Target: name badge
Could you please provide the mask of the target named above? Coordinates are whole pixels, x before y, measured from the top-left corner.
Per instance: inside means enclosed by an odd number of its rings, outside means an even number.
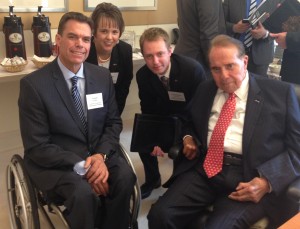
[[[178,101],[185,102],[186,100],[184,94],[185,93],[180,92],[168,91],[169,99],[173,101]]]
[[[118,77],[119,72],[113,72],[111,73],[112,79],[114,84],[116,84]]]
[[[88,94],[86,95],[87,105],[87,109],[89,110],[98,108],[102,108],[103,106],[103,100],[102,93],[96,93],[94,94]]]

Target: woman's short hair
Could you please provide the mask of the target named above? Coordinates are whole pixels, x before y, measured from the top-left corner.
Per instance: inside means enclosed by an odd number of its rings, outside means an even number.
[[[120,31],[120,37],[124,31],[125,27],[125,24],[123,19],[122,14],[118,7],[110,3],[103,2],[103,3],[98,4],[94,10],[91,16],[92,21],[93,19],[94,25],[94,31],[96,31],[99,25],[100,20],[106,18],[104,19],[108,19],[109,23],[110,23],[114,26],[117,26]]]

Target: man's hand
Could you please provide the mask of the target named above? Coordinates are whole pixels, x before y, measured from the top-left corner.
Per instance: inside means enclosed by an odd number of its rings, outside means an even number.
[[[231,199],[238,201],[244,202],[245,201],[250,201],[256,203],[258,203],[264,195],[270,191],[270,187],[268,181],[264,178],[255,177],[255,178],[251,180],[252,181],[246,183],[242,182],[240,182],[236,189],[236,191],[231,193],[228,197]]]
[[[109,177],[109,173],[107,168],[104,162],[103,156],[100,154],[94,154],[86,159],[85,168],[88,168],[90,165],[90,167],[86,175],[86,177],[87,181],[91,184],[96,184],[103,183],[101,184],[107,183],[108,177]]]
[[[276,33],[278,34],[272,33],[270,33],[270,37],[275,38],[275,40],[281,48],[286,49],[287,47],[286,42],[286,38],[287,32],[284,32],[280,33]]]
[[[261,39],[265,37],[268,32],[267,31],[264,27],[260,21],[259,20],[257,27],[251,30],[252,37],[255,39]]]
[[[244,33],[250,28],[250,24],[248,23],[243,23],[241,19],[239,22],[233,25],[233,31],[234,33],[238,33],[240,34]]]
[[[197,146],[193,138],[194,137],[188,136],[184,138],[183,143],[183,153],[187,159],[191,160],[195,158],[197,154],[196,155],[197,151]]]
[[[164,157],[164,153],[162,149],[158,146],[157,147],[156,145],[151,153],[152,156],[157,156]]]
[[[92,183],[91,185],[93,190],[96,194],[100,196],[100,195],[107,196],[107,195],[109,191],[109,187],[108,182],[102,183],[103,182],[100,182],[96,183]]]

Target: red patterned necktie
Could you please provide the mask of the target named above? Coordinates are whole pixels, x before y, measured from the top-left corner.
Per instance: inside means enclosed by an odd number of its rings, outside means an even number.
[[[230,93],[228,98],[221,110],[220,115],[218,119],[212,134],[207,153],[203,166],[206,173],[209,178],[214,176],[219,173],[222,169],[223,162],[224,144],[224,140],[226,132],[234,114],[236,103],[236,97],[234,93]]]

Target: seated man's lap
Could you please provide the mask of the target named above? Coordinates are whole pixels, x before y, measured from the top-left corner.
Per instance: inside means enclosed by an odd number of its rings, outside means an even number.
[[[239,202],[229,199],[227,194],[221,194],[224,197],[218,197],[221,193],[216,193],[216,187],[209,184],[208,180],[195,170],[190,170],[176,178],[169,188],[164,194],[152,207],[148,216],[149,222],[149,226],[151,229],[157,227],[161,223],[167,227],[165,228],[184,228],[192,222],[194,218],[201,217],[201,212],[208,212],[206,210],[208,206],[214,205],[214,213],[209,218],[208,228],[235,228],[231,225],[239,224],[241,229],[244,225],[251,225],[266,215],[261,205],[248,202]],[[229,226],[224,227],[224,223]]]
[[[248,228],[266,215],[262,205],[262,203],[244,202],[240,202],[229,199],[227,196],[219,198],[214,202],[213,207],[213,212],[209,215],[207,223],[205,228],[209,229],[210,228],[237,228],[241,229],[244,228]]]
[[[174,228],[169,225],[176,225],[176,228],[184,228],[191,220],[200,215],[201,211],[205,210],[207,206],[213,202],[215,197],[214,192],[207,184],[207,183],[196,170],[190,170],[177,177],[162,197],[160,197],[156,203],[152,207],[148,215],[149,225],[150,228],[160,227],[158,226],[161,224],[167,226],[164,228]]]
[[[109,184],[114,186],[114,189],[118,189],[115,191],[120,191],[120,189],[124,191],[126,193],[130,192],[130,194],[133,190],[134,185],[136,181],[136,176],[133,171],[133,170],[129,165],[125,159],[117,154],[114,154],[112,157],[107,160],[106,164],[108,168],[109,174],[109,178],[108,180]],[[119,192],[118,195],[120,194]]]

